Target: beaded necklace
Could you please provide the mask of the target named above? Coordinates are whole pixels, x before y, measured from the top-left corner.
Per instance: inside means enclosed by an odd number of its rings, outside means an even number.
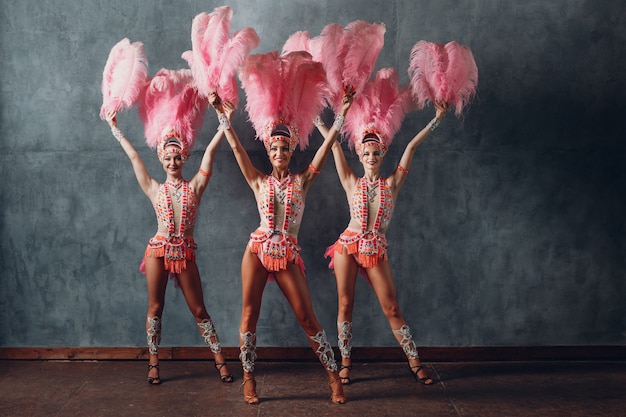
[[[275,193],[275,186],[282,190],[286,181],[287,188],[285,194],[279,197],[281,203],[285,202],[285,210],[283,224],[280,231],[283,235],[287,234],[292,207],[291,208],[293,189],[293,183],[291,179],[291,175],[288,175],[282,183],[273,176],[269,175],[270,181],[268,184],[269,188],[268,193],[268,212],[266,216],[268,220],[268,226],[272,231],[276,232],[274,221],[275,215],[274,203]]]
[[[166,180],[165,185],[166,191],[165,195],[166,201],[168,220],[168,232],[170,237],[183,237],[187,218],[188,193],[189,195],[188,183],[185,181],[182,182],[182,190],[177,189],[176,184]],[[180,213],[179,231],[177,235],[175,232],[175,224],[174,213],[172,203],[170,187],[176,189],[176,194],[182,193],[182,201]]]
[[[361,230],[363,233],[367,232],[368,216],[368,191],[367,187],[368,181],[364,178],[360,178],[361,200]],[[381,223],[382,217],[384,210],[385,202],[383,190],[383,180],[384,179],[380,178],[376,181],[378,182],[377,187],[379,188],[379,192],[380,198],[378,210],[372,231],[377,233]]]

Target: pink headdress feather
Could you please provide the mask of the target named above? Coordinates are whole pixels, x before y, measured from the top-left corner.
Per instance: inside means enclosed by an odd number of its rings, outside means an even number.
[[[280,56],[276,50],[265,54],[257,54],[248,56],[242,65],[239,76],[247,98],[246,110],[259,138],[263,140],[267,148],[272,129],[278,124],[285,124],[290,130],[290,147],[293,151],[298,143],[303,150],[308,144],[308,137],[313,127],[313,118],[323,110],[325,103],[326,79],[322,64],[314,61],[309,53],[305,51],[290,52]]]
[[[245,28],[235,32],[231,38],[230,30],[232,15],[232,9],[226,5],[214,9],[213,13],[200,13],[193,19],[191,36],[192,42],[192,51],[188,51],[183,54],[183,59],[187,60],[196,80],[199,92],[202,97],[207,98],[215,91],[223,99],[237,105],[238,101],[238,92],[235,74],[243,61],[250,51],[259,45],[260,40],[255,30],[251,28]]]
[[[201,99],[195,86],[191,70],[186,69],[176,70],[160,69],[145,88],[144,99],[140,102],[139,111],[140,117],[144,123],[146,142],[151,148],[158,148],[167,137],[175,137],[179,139],[183,148],[188,151],[192,149],[197,133],[201,130],[203,119],[207,106],[207,101]]]
[[[398,73],[392,68],[383,68],[377,72],[375,78],[367,82],[361,95],[357,97],[346,119],[345,128],[349,136],[349,145],[360,153],[360,146],[365,134],[375,134],[378,138],[383,154],[391,144],[395,135],[399,130],[406,114],[411,109],[411,94],[408,86],[400,86]]]
[[[454,106],[456,115],[459,116],[464,108],[470,103],[476,93],[478,81],[478,70],[472,53],[469,47],[461,45],[454,41],[444,44],[437,44],[425,41],[419,41],[413,46],[410,57],[409,70],[412,93],[419,107],[423,107],[427,101],[447,103]]]
[[[115,113],[122,109],[130,109],[138,99],[148,79],[148,61],[141,42],[137,42],[131,43],[127,37],[120,41],[112,48],[108,57],[104,68],[101,88],[103,96],[103,102],[100,111],[100,118],[105,119],[107,113],[111,112]]]

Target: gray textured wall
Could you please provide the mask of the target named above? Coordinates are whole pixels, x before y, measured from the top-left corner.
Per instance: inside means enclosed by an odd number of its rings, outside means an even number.
[[[410,47],[420,39],[443,43],[454,39],[472,47],[480,71],[479,98],[461,120],[449,115],[436,133],[418,150],[389,232],[392,264],[403,310],[421,346],[532,345],[620,345],[625,343],[625,154],[624,135],[626,4],[620,0],[597,1],[397,0],[382,1],[346,0],[239,0],[228,3],[234,9],[233,30],[252,25],[263,40],[256,53],[280,48],[290,33],[304,29],[315,35],[329,22],[345,24],[357,19],[382,22],[387,26],[386,43],[378,64],[397,68],[406,82]],[[0,346],[143,346],[146,304],[145,283],[137,268],[146,242],[156,229],[152,208],[136,182],[127,159],[99,117],[101,73],[110,48],[123,37],[144,42],[152,74],[162,67],[183,68],[180,53],[190,48],[190,22],[196,14],[223,4],[211,1],[117,0],[79,2],[20,0],[0,4],[0,179]],[[225,346],[236,346],[240,307],[240,257],[248,235],[259,222],[252,196],[225,142],[218,153],[213,177],[202,204],[197,232],[205,298]],[[310,194],[300,238],[311,290],[319,317],[333,340],[336,304],[333,278],[321,254],[347,223],[347,206],[331,160]],[[261,345],[304,346],[307,342],[275,284],[267,286],[258,334]],[[354,322],[356,345],[389,346],[396,345],[371,291],[360,281]],[[180,292],[169,287],[164,318],[163,345],[198,345],[202,343]],[[138,148],[150,172],[158,179],[165,178],[153,152],[144,145],[141,124],[133,110],[119,117],[122,129]],[[403,144],[432,117],[432,108],[409,115],[385,163],[385,175],[396,165]],[[266,158],[241,110],[233,122],[254,160],[261,166]],[[197,168],[201,152],[216,127],[215,117],[209,116],[189,165]],[[298,156],[293,165],[307,166],[311,152]]]

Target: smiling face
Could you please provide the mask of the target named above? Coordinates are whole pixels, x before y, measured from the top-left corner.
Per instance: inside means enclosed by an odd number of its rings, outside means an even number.
[[[378,172],[382,163],[383,157],[380,147],[373,143],[374,144],[368,145],[364,145],[360,155],[359,154],[359,159],[362,164],[364,169],[373,171]]]
[[[167,175],[176,178],[182,176],[182,170],[184,163],[184,159],[180,152],[180,148],[173,146],[169,146],[164,149],[164,154],[161,161],[163,168]]]
[[[288,167],[291,157],[293,153],[289,147],[289,143],[281,139],[273,141],[268,150],[268,156],[273,167],[277,169],[285,169]]]

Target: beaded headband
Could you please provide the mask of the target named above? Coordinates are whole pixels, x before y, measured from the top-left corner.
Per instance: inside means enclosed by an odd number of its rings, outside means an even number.
[[[178,134],[173,131],[169,131],[163,138],[160,142],[157,147],[157,151],[158,159],[162,162],[167,152],[173,153],[180,154],[182,158],[183,163],[185,163],[189,156],[189,151],[182,140],[180,139]]]
[[[265,147],[268,152],[274,142],[283,141],[289,143],[289,149],[291,152],[295,151],[297,145],[299,144],[298,131],[297,127],[289,125],[284,119],[277,119],[272,122],[267,124],[264,128],[263,142]]]
[[[384,135],[378,131],[375,127],[370,127],[363,132],[363,137],[356,145],[356,153],[361,157],[366,146],[375,146],[380,152],[383,157],[385,156],[388,150],[388,145],[385,144]]]

